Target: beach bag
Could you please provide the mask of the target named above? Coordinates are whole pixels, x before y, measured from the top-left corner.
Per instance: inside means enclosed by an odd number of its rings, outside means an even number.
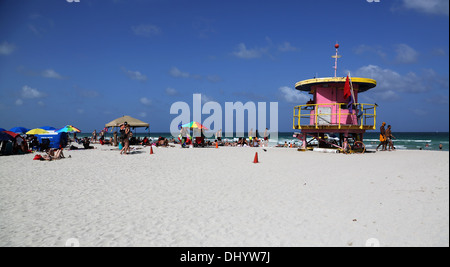
[[[380,139],[379,137],[380,141],[381,142],[385,142],[386,141],[386,137],[381,134],[380,135]]]

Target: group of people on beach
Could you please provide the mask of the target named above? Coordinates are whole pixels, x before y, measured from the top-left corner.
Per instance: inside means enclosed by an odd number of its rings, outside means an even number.
[[[254,133],[252,128],[248,134],[248,138],[243,137],[239,137],[236,141],[222,140],[222,128],[215,132],[215,138],[214,142],[205,139],[204,129],[194,129],[194,138],[191,138],[189,132],[189,128],[183,126],[180,130],[179,141],[182,147],[186,147],[191,145],[195,147],[204,147],[211,146],[215,144],[218,146],[228,146],[251,147],[268,147],[268,130],[267,127],[262,138],[259,137],[258,129]]]
[[[380,142],[376,149],[377,152],[380,146],[382,146],[382,150],[380,151],[391,151],[395,150],[394,144],[393,143],[393,139],[395,139],[395,137],[392,133],[391,125],[388,125],[386,130],[386,127],[385,129],[386,124],[384,121],[380,127]]]

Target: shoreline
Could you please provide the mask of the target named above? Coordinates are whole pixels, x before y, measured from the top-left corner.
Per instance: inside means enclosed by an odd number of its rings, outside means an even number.
[[[65,159],[49,162],[32,160],[35,154],[6,156],[0,158],[0,216],[2,223],[0,230],[0,246],[64,246],[67,239],[76,238],[82,246],[208,246],[282,246],[364,246],[369,238],[376,238],[382,246],[449,246],[449,151],[403,150],[351,155],[311,152],[299,152],[295,149],[270,147],[264,148],[192,148],[188,149],[153,147],[154,155],[149,154],[150,147],[139,149],[128,155],[119,155],[119,150],[93,143],[97,150],[64,150]],[[259,164],[252,163],[257,151]]]

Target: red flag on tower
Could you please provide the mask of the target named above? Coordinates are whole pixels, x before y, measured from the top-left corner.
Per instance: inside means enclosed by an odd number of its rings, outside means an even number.
[[[344,99],[346,99],[350,97],[351,95],[351,91],[350,86],[349,77],[347,74],[347,76],[344,88]]]

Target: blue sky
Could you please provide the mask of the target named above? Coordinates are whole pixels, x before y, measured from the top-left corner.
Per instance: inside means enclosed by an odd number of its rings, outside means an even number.
[[[184,101],[191,105],[193,93],[202,93],[202,101],[215,101],[224,106],[224,102],[278,102],[278,131],[292,131],[293,106],[305,103],[310,96],[294,90],[295,82],[315,77],[330,77],[334,75],[333,64],[334,44],[339,41],[341,58],[338,64],[338,76],[345,76],[349,70],[353,77],[375,78],[379,86],[360,95],[360,103],[378,103],[378,120],[392,124],[394,131],[449,131],[449,0],[382,0],[373,3],[366,0],[242,1],[82,0],[70,3],[65,0],[0,0],[0,127],[8,129],[17,126],[32,128],[48,125],[60,127],[70,123],[85,132],[102,129],[105,123],[123,115],[129,115],[150,123],[152,132],[169,132],[170,122],[177,116],[169,113],[173,102]]]

